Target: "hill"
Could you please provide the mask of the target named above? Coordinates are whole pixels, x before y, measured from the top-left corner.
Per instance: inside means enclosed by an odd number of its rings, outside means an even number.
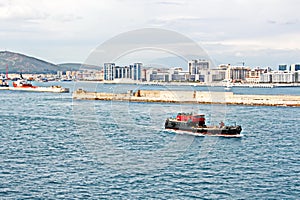
[[[23,54],[6,51],[0,51],[0,73],[5,73],[6,69],[6,66],[8,66],[9,73],[55,73],[59,70],[62,70],[58,66],[52,63],[41,60],[33,57],[27,56]]]

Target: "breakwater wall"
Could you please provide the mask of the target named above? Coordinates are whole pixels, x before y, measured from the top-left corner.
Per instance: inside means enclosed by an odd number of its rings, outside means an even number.
[[[300,106],[300,96],[284,95],[238,95],[231,92],[216,92],[194,91],[171,91],[149,90],[139,90],[135,92],[129,91],[126,93],[112,93],[90,92],[82,90],[78,90],[73,93],[73,99],[94,100],[119,101],[140,102],[150,102],[173,103],[187,103],[210,104],[222,104],[245,105],[275,106]]]

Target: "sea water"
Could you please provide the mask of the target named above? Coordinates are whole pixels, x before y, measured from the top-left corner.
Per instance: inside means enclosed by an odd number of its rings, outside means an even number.
[[[1,138],[0,143],[0,199],[27,199],[39,198],[59,199],[90,198],[94,199],[105,198],[142,199],[146,198],[161,199],[188,199],[192,198],[213,199],[297,199],[300,195],[300,130],[300,107],[282,107],[173,104],[72,100],[71,94],[34,93],[11,91],[0,91],[1,110],[0,115]],[[241,138],[197,137],[164,130],[164,120],[180,111],[206,113],[207,123],[214,124],[223,119],[227,124],[240,124],[243,129]],[[140,88],[140,86],[127,85],[127,86],[85,83],[96,90],[115,91]],[[290,89],[262,88],[270,93],[293,91]],[[261,89],[253,88],[250,93],[258,94]],[[78,87],[73,83],[64,83],[69,87]],[[300,92],[298,87],[293,90]],[[239,92],[244,93],[240,87]]]

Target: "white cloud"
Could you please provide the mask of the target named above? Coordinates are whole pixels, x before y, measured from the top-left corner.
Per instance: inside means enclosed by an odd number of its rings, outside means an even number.
[[[287,34],[268,36],[270,37],[260,37],[241,39],[232,39],[217,41],[202,42],[201,44],[205,45],[206,46],[212,46],[216,45],[223,46],[227,46],[231,48],[231,50],[237,49],[242,50],[254,50],[272,49],[277,50],[282,49],[289,50],[300,49],[300,39],[299,34],[295,33],[290,33],[292,34],[287,33]]]
[[[46,18],[47,16],[47,14],[43,13],[34,7],[33,7],[28,4],[15,4],[10,1],[6,1],[4,4],[2,1],[2,6],[0,6],[0,19],[3,20],[26,20],[37,19]]]
[[[267,0],[263,1],[257,0],[248,1],[234,0],[179,1],[175,0],[171,1],[164,0],[150,1],[122,1],[114,0],[110,1],[98,0],[55,0],[51,1],[41,0],[0,0],[0,42],[3,48],[26,51],[29,49],[26,45],[30,44],[30,54],[51,59],[55,62],[62,62],[62,55],[55,56],[56,49],[67,49],[64,51],[60,50],[60,54],[65,54],[69,59],[74,54],[74,60],[85,59],[91,47],[94,48],[102,42],[120,33],[138,28],[153,27],[159,27],[177,31],[204,45],[213,54],[220,55],[223,50],[224,54],[231,52],[233,56],[238,52],[247,57],[246,50],[259,51],[266,49],[281,49],[288,50],[299,49],[300,20],[297,14],[300,7],[300,1],[294,0]],[[79,56],[67,50],[68,49],[79,52],[86,52],[86,55]]]

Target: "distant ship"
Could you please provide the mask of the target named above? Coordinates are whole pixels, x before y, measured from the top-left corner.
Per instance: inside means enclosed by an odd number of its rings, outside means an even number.
[[[239,125],[231,126],[227,126],[222,122],[220,122],[219,126],[210,126],[205,124],[205,115],[201,114],[195,114],[195,115],[187,113],[178,113],[176,117],[174,118],[168,118],[165,122],[165,128],[168,129],[178,130],[185,131],[194,135],[205,135],[216,136],[233,137],[239,137],[242,130],[242,127]]]
[[[9,85],[4,79],[0,79],[0,87],[9,87]]]
[[[60,86],[54,86],[46,87],[34,86],[30,83],[23,79],[12,82],[14,83],[12,88],[9,88],[9,90],[27,91],[38,92],[46,92],[63,93],[68,93],[69,91],[69,89],[68,88],[64,88]]]
[[[5,77],[2,77],[2,79],[0,79],[0,87],[2,90],[6,89],[4,90],[8,89],[9,85],[8,83],[5,79]]]

